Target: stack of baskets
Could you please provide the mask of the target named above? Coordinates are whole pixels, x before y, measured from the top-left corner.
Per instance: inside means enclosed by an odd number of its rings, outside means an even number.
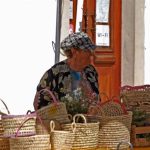
[[[150,85],[146,85],[132,86],[126,85],[121,88],[121,96],[122,100],[125,104],[128,110],[133,111],[133,117],[131,135],[131,140],[134,146],[140,146],[144,147],[145,146],[150,146],[150,139],[149,141],[150,135],[149,137],[150,133]]]
[[[77,114],[73,116],[73,122],[70,121],[66,110],[65,103],[57,102],[55,98],[52,93],[47,90],[44,91],[49,93],[51,97],[53,97],[54,103],[40,109],[35,112],[29,114],[23,115],[2,115],[2,120],[0,120],[0,131],[4,132],[1,133],[3,138],[0,138],[0,143],[1,145],[0,150],[25,150],[23,149],[31,150],[29,149],[36,150],[95,150],[99,148],[104,148],[106,147],[110,149],[116,149],[118,144],[125,141],[130,143],[130,134],[132,117],[132,113],[128,112],[124,114],[124,110],[121,110],[120,104],[115,102],[109,101],[103,105],[98,106],[99,115],[92,117],[94,116],[85,115],[81,114]],[[129,147],[126,145],[121,145],[120,149],[124,149]],[[47,126],[45,130],[45,125]],[[37,101],[37,99],[34,100]],[[45,123],[46,119],[46,125]]]
[[[102,148],[117,149],[117,145],[121,142],[130,142],[130,136],[132,117],[132,112],[130,111],[127,112],[124,107],[124,105],[122,105],[120,101],[112,99],[100,104],[101,105],[96,107],[98,116],[86,115],[87,120],[95,122],[96,120],[100,122],[99,137],[99,147]],[[130,146],[127,144],[126,146],[125,144],[120,146],[120,149],[126,149]]]
[[[36,132],[36,119],[39,119],[41,123],[41,125],[43,125],[40,119],[35,112],[33,113],[28,113],[25,115],[9,115],[11,114],[3,115],[1,116],[0,125],[0,131],[2,131],[0,134],[1,134],[0,141],[0,150],[22,150],[26,149],[31,150],[29,149],[36,150],[50,150],[51,148],[50,139],[50,135],[48,134],[44,134],[38,135]],[[27,111],[30,112],[32,111]]]

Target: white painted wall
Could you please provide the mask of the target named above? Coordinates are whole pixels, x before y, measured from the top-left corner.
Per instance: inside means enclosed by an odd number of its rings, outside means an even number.
[[[28,109],[33,110],[33,102],[37,84],[38,84],[41,77],[45,71],[51,67],[54,63],[54,53],[52,49],[51,42],[52,40],[55,41],[55,32],[56,0],[0,0],[0,98],[4,100],[12,114],[24,114]],[[0,109],[4,110],[4,108],[0,102]]]
[[[145,0],[145,7],[146,5],[145,10],[145,69],[144,67],[145,71],[145,84],[150,84],[150,0]]]

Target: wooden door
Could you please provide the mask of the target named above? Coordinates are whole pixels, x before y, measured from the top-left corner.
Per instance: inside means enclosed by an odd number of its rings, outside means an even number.
[[[98,72],[99,76],[99,82],[100,92],[104,92],[105,93],[110,97],[114,96],[118,96],[120,92],[121,80],[121,0],[84,0],[83,5],[82,29],[82,31],[86,32],[92,39],[96,44],[97,46],[96,51],[93,58],[93,62],[92,62],[95,66]],[[109,42],[107,43],[99,44],[98,39],[98,35],[104,36],[105,32],[99,34],[98,31],[100,27],[107,27],[108,30],[109,28],[109,38],[107,37],[107,41],[109,39]],[[98,12],[102,11],[106,11],[105,7],[103,10],[103,5],[106,6],[105,2],[110,2],[109,5],[108,10],[108,19],[106,22],[100,21],[102,20],[97,17],[99,15]],[[74,4],[73,10],[74,18],[70,21],[75,27],[76,22],[75,20],[76,16],[77,4],[78,0],[73,0]]]
[[[121,80],[121,0],[110,0],[109,6],[108,21],[100,22],[102,19],[98,18],[98,9],[102,10],[101,6],[99,9],[97,5],[101,4],[106,6],[108,4],[105,4],[101,3],[107,1],[105,0],[84,0],[84,7],[83,18],[82,29],[83,31],[88,33],[88,34],[96,44],[97,46],[93,61],[94,64],[98,72],[99,76],[99,82],[100,92],[104,92],[105,93],[110,97],[114,96],[118,96],[120,92]],[[102,42],[95,38],[99,38],[98,35],[104,36],[106,36],[102,34],[106,34],[108,33],[104,31],[101,31],[101,27],[105,27],[104,30],[109,28],[109,42],[104,42],[103,44],[99,43]]]

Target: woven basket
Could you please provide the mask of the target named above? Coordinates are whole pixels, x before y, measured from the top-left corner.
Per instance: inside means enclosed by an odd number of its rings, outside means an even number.
[[[123,104],[119,101],[118,102],[118,97],[116,101],[116,99],[108,100],[108,101],[103,103],[96,107],[97,109],[97,115],[95,116],[90,115],[86,115],[88,121],[94,121],[96,120],[100,122],[99,141],[99,147],[101,148],[105,147],[111,149],[117,149],[117,145],[122,141],[125,142],[130,142],[130,136],[132,117],[132,113],[131,111],[127,112],[126,109]],[[121,145],[120,149],[123,149],[128,148],[128,145]]]
[[[10,150],[26,150],[24,149],[31,150],[49,150],[51,149],[50,142],[50,135],[48,134],[44,134],[46,135],[37,135],[33,136],[23,137],[10,138]]]
[[[2,136],[4,131],[4,129],[2,123],[1,116],[6,115],[5,113],[3,113],[0,109],[0,136]],[[10,112],[7,106],[3,100],[1,98],[0,100],[5,107],[7,111],[7,114],[11,114],[10,113]]]
[[[10,145],[10,150],[26,150],[24,149],[31,150],[49,150],[51,149],[50,140],[50,136],[49,134],[41,135],[35,135],[22,137],[18,137],[18,134],[21,129],[25,123],[31,121],[29,120],[34,120],[34,118],[27,118],[29,119],[25,120],[23,124],[18,128],[16,133],[15,136],[16,137],[12,137],[9,139]]]
[[[132,121],[132,113],[130,110],[127,114],[115,116],[98,116],[100,124],[99,137],[99,147],[106,147],[112,149],[117,149],[117,145],[121,142],[130,142],[131,123]],[[120,149],[126,149],[130,146],[125,144],[120,146]]]
[[[49,134],[49,132],[47,128],[45,128],[45,124],[43,129],[43,127],[38,119],[36,119],[36,127],[35,125],[36,129],[36,134],[38,135]],[[42,120],[42,122],[43,122],[43,121]]]
[[[9,143],[9,139],[7,138],[0,138],[0,150],[10,150]]]
[[[130,142],[130,133],[127,127],[122,123],[116,120],[112,121],[108,121],[105,125],[104,123],[100,128],[99,135],[99,145],[100,149],[102,146],[102,148],[106,147],[110,149],[115,150],[117,149],[117,145],[121,142]],[[126,149],[130,146],[128,145],[121,145],[119,150]]]
[[[35,106],[38,104],[36,104],[38,101],[38,97],[39,97],[41,92],[45,92],[49,94],[48,95],[52,98],[53,102],[53,103],[50,104],[37,110],[37,108],[34,109],[38,111],[36,111],[38,115],[42,120],[45,127],[46,127],[49,133],[49,123],[52,119],[53,120],[58,123],[58,126],[57,124],[56,129],[60,129],[60,125],[59,124],[68,123],[70,123],[70,120],[69,120],[67,112],[65,103],[59,102],[58,102],[52,92],[47,89],[42,89],[41,91],[37,92],[36,96],[35,97],[35,101],[34,99]]]
[[[6,115],[4,116],[3,114],[2,118],[2,122],[4,130],[3,136],[6,137],[8,137],[15,136],[17,129],[21,126],[23,122],[29,118],[34,118],[32,119],[27,122],[23,126],[20,130],[18,134],[18,136],[32,135],[36,133],[35,125],[36,123],[36,113],[31,113],[33,114],[19,115]]]
[[[7,115],[0,110],[0,150],[9,150],[9,139],[7,138],[2,137],[4,132],[4,129],[2,123],[1,116],[3,115]],[[0,100],[3,104],[5,107],[7,111],[7,114],[11,114],[10,113],[7,106],[3,100],[1,98]]]
[[[76,150],[79,149],[77,150],[88,149],[94,149],[98,147],[98,140],[99,126],[99,122],[95,123],[87,123],[85,116],[82,114],[76,114],[73,118],[73,123],[77,124],[76,125],[75,136],[74,142],[72,148],[72,150]],[[62,128],[67,131],[71,131],[72,127],[71,129],[71,124],[64,124],[63,123]],[[79,116],[80,117],[84,120],[84,123],[75,123]]]
[[[97,117],[100,123],[100,127],[106,124],[110,121],[115,121],[113,120],[123,123],[128,129],[130,133],[131,130],[132,116],[132,112],[130,111],[128,111],[128,114],[117,116],[99,116]]]
[[[150,85],[144,85],[140,86],[123,86],[121,89],[120,95],[121,95],[122,100],[125,104],[126,105],[127,109],[133,111],[135,107],[136,108],[141,111],[145,111],[150,114]]]
[[[55,130],[54,131],[55,125],[54,121],[51,121],[50,124],[50,128],[51,134],[50,132],[51,138],[51,149],[54,150],[71,150],[74,140],[74,137],[75,133],[74,135],[76,128],[76,124],[72,124],[72,131]]]

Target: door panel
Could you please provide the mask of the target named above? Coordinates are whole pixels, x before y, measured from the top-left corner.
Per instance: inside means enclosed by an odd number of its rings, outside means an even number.
[[[109,46],[97,46],[95,54],[93,59],[93,63],[95,66],[98,72],[99,76],[99,82],[100,92],[104,92],[110,97],[114,96],[118,96],[120,92],[121,80],[121,0],[110,0],[109,13],[109,19],[108,24],[106,23],[97,23],[96,20],[96,9],[97,1],[95,0],[85,0],[84,3],[84,11],[83,22],[83,26],[82,27],[84,32],[87,32],[94,42],[96,41],[96,33],[97,35],[96,29],[96,25],[109,25],[109,31],[110,36],[109,37],[110,42]]]
[[[109,41],[110,42],[108,46],[104,45],[97,45],[97,47],[94,55],[92,65],[93,63],[98,72],[99,76],[99,82],[100,92],[104,92],[105,93],[110,97],[114,96],[118,96],[120,92],[121,80],[121,4],[122,4],[121,0],[110,0],[109,11],[109,17],[108,22],[97,22],[96,17],[96,7],[97,5],[101,5],[101,1],[106,2],[106,0],[84,0],[83,5],[83,12],[82,21],[81,28],[82,26],[82,31],[87,33],[96,44],[97,44],[96,37],[101,36],[108,35],[108,34],[99,34],[98,36],[98,33],[96,29],[96,25],[109,25]],[[73,5],[73,12],[74,16],[72,20],[69,22],[75,27],[76,21],[76,16],[77,4],[78,0],[73,0],[74,4]],[[107,100],[106,96],[104,99],[102,98],[103,101]],[[98,4],[96,3],[100,1]]]

